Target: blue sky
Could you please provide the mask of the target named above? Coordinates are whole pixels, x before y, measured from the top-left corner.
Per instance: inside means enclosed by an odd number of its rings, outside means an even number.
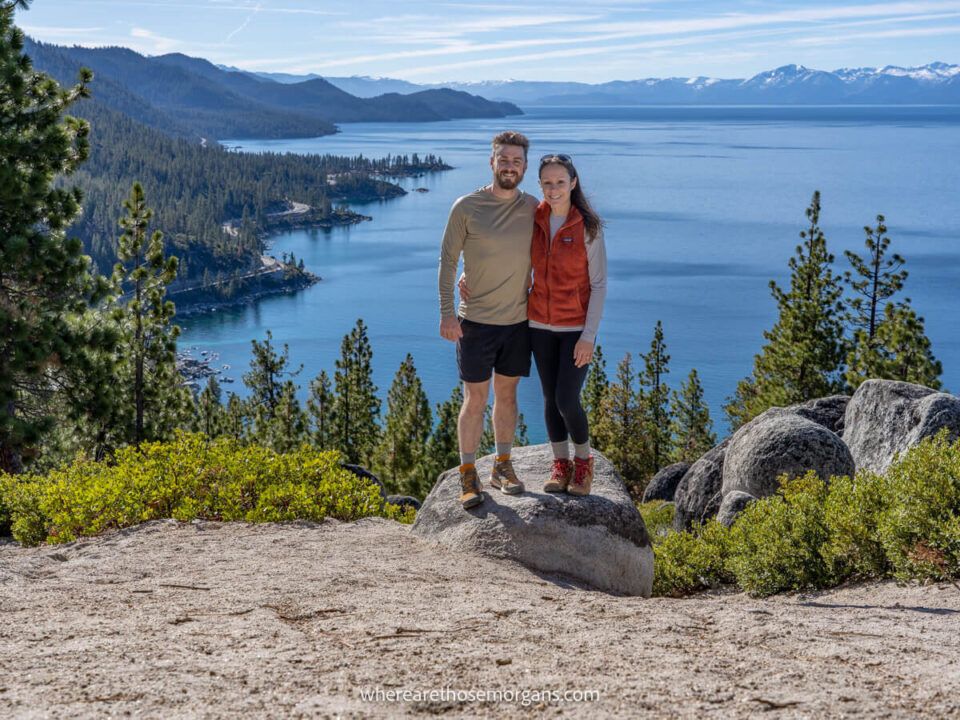
[[[581,0],[518,2],[399,1],[267,0],[34,0],[30,10],[18,12],[18,23],[36,40],[69,45],[121,45],[149,55],[178,52],[249,70],[300,73],[387,76],[423,82],[519,79],[600,82],[617,79],[677,76],[745,77],[790,62],[827,70],[845,67],[925,64],[932,61],[960,62],[960,1],[936,0],[925,2],[767,2],[763,0],[732,2]]]

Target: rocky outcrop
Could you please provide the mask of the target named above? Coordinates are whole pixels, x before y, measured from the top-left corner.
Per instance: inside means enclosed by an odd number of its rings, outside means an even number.
[[[843,439],[849,448],[858,468],[878,472],[886,471],[898,455],[946,427],[952,440],[960,436],[960,398],[911,383],[883,380],[868,380],[859,387],[852,397],[846,409]]]
[[[474,508],[464,511],[459,502],[460,487],[457,468],[442,474],[418,513],[411,532],[418,537],[450,547],[489,556],[513,559],[534,570],[565,575],[606,591],[620,594],[649,596],[652,590],[653,570],[653,552],[643,521],[620,478],[609,461],[599,453],[595,453],[595,473],[591,495],[584,497],[543,493],[542,486],[549,477],[553,459],[550,445],[514,448],[512,458],[515,470],[527,489],[524,493],[513,496],[503,494],[487,485],[493,456],[482,458],[478,463],[478,471],[485,487],[485,501]]]
[[[842,434],[844,430],[845,412],[851,396],[844,395],[834,395],[788,406],[785,410],[790,411],[800,416],[817,423],[838,434]]]
[[[802,416],[791,408],[772,408],[738,429],[731,439],[724,461],[722,491],[724,496],[737,490],[757,498],[772,495],[778,490],[780,475],[795,477],[813,469],[823,480],[835,475],[853,475],[855,462],[847,447],[836,433],[824,426]]]
[[[688,529],[696,522],[703,522],[717,514],[720,505],[725,453],[730,442],[729,438],[708,452],[691,466],[679,483],[674,497],[675,511],[673,524],[675,529],[679,531]]]
[[[744,492],[738,491],[732,491],[724,496],[717,514],[717,521],[726,527],[730,527],[738,515],[752,502],[758,498]]]
[[[680,462],[664,467],[651,479],[644,492],[642,498],[643,503],[655,500],[673,501],[679,483],[690,467],[690,463]]]

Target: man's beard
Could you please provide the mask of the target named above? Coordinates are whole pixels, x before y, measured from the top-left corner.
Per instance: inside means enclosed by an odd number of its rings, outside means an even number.
[[[505,190],[511,190],[517,187],[522,180],[522,175],[518,173],[505,178],[503,173],[498,173],[495,177],[498,187]]]

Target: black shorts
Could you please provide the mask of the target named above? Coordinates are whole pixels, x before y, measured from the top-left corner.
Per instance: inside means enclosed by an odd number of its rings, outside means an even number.
[[[531,350],[527,321],[510,325],[495,325],[475,322],[465,319],[460,319],[462,338],[457,341],[457,359],[460,379],[466,382],[483,382],[489,380],[493,371],[500,375],[512,377],[529,376],[531,367]]]

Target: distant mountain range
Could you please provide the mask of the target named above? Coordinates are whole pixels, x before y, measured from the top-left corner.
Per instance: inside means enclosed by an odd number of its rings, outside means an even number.
[[[508,102],[493,102],[466,92],[445,88],[420,89],[410,93],[378,93],[373,97],[357,97],[318,77],[295,83],[280,83],[246,73],[226,70],[207,61],[178,54],[147,57],[125,48],[63,47],[28,41],[25,49],[37,68],[64,82],[74,82],[80,65],[90,68],[96,75],[91,87],[95,101],[163,131],[182,136],[194,135],[212,139],[238,138],[310,137],[336,132],[335,123],[362,122],[417,122],[523,114],[521,110]]]
[[[824,104],[960,104],[960,66],[935,62],[921,67],[845,68],[829,72],[796,65],[787,65],[744,79],[721,79],[708,77],[648,79],[591,84],[570,82],[494,81],[470,83],[451,82],[440,85],[420,85],[390,78],[348,77],[325,77],[328,82],[359,97],[369,97],[383,92],[412,93],[439,87],[446,87],[524,106],[555,105],[715,104],[720,105],[777,104],[815,105]],[[303,81],[304,76],[277,74],[258,74],[279,82]]]

